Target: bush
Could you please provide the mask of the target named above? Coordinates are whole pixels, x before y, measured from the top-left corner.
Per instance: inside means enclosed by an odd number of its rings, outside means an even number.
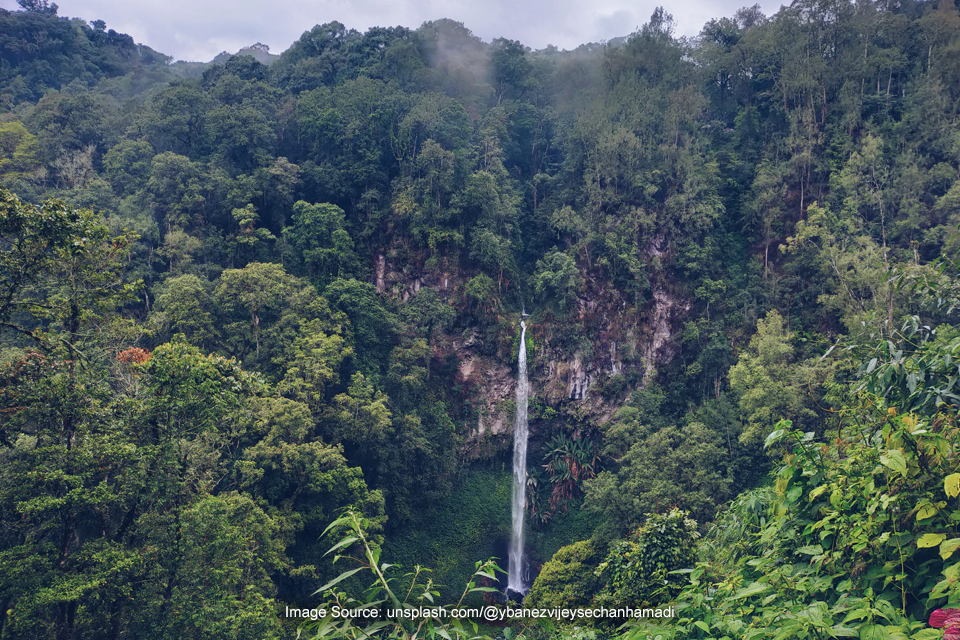
[[[679,592],[685,581],[682,575],[670,573],[682,569],[692,568],[696,561],[697,523],[689,517],[687,512],[674,508],[669,513],[652,515],[626,540],[620,540],[613,543],[605,560],[599,567],[598,572],[606,586],[598,598],[598,603],[611,606],[636,606],[661,603],[674,598]]]
[[[601,584],[594,570],[602,556],[602,549],[594,540],[584,540],[561,548],[544,566],[525,599],[525,606],[532,607],[551,608],[555,607],[564,608],[587,606],[592,602]]]

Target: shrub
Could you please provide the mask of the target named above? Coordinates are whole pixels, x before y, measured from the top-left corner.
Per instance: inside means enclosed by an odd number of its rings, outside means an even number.
[[[649,515],[645,523],[627,539],[614,542],[605,560],[599,567],[597,572],[606,586],[598,599],[600,603],[612,606],[638,606],[644,604],[659,604],[676,596],[685,581],[682,576],[671,572],[694,567],[696,560],[697,523],[689,517],[687,512],[674,508],[669,513]]]
[[[543,567],[525,600],[525,606],[532,607],[550,608],[554,607],[565,608],[586,606],[591,603],[600,585],[595,569],[602,556],[602,550],[599,544],[593,540],[584,540],[561,548]]]

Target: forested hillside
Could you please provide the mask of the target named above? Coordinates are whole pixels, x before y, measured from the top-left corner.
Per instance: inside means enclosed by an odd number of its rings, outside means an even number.
[[[405,571],[429,566],[437,604],[454,604],[480,562],[497,555],[504,569],[510,526],[510,451],[522,313],[531,383],[527,551],[535,578],[525,601],[531,606],[675,604],[678,618],[661,626],[622,621],[478,629],[492,636],[604,638],[956,638],[960,618],[938,613],[929,625],[934,610],[960,608],[958,430],[960,155],[960,13],[954,2],[797,0],[770,17],[754,6],[708,22],[696,39],[678,38],[667,6],[626,39],[563,51],[502,39],[485,42],[451,19],[358,32],[336,22],[313,26],[278,57],[259,44],[205,64],[176,62],[95,20],[67,19],[45,0],[22,1],[23,11],[0,11],[0,638],[293,638],[301,621],[284,617],[285,607],[312,607],[342,596],[314,592],[353,565],[323,554],[343,537],[342,554],[356,556],[398,564],[395,593],[418,593]],[[360,599],[384,597],[360,572],[331,588]],[[369,631],[410,637],[425,630],[408,620]],[[438,619],[424,626],[433,635],[467,633]],[[358,638],[360,621],[337,632]]]

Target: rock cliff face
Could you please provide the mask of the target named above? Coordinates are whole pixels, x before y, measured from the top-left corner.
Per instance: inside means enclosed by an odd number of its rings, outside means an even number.
[[[649,299],[634,308],[619,296],[606,291],[594,297],[579,299],[567,319],[538,322],[535,316],[528,320],[528,351],[531,392],[531,433],[536,434],[537,423],[548,408],[555,418],[566,421],[574,430],[585,424],[598,424],[609,420],[633,389],[650,383],[658,366],[671,360],[677,353],[676,330],[690,305],[673,294],[664,283],[653,286]],[[458,364],[460,381],[469,392],[475,415],[464,427],[463,455],[468,458],[488,458],[509,449],[512,437],[516,383],[516,343],[511,354],[485,343],[477,327],[470,327],[461,333],[446,335],[436,341],[434,356],[441,359],[454,355]],[[414,273],[413,269],[393,269],[390,256],[379,255],[375,264],[376,290],[391,292],[405,302],[423,287],[430,287],[455,304],[464,283],[450,272]],[[653,240],[649,249],[651,257],[664,256],[663,241]],[[519,315],[509,318],[515,329],[514,343],[519,336]],[[571,340],[571,333],[577,333],[577,340]]]

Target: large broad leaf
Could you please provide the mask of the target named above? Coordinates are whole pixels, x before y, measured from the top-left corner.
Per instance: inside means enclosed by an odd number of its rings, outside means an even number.
[[[821,555],[824,551],[821,545],[808,545],[796,549],[797,553],[801,554],[810,555]]]
[[[921,536],[917,541],[917,548],[930,548],[938,545],[946,539],[946,535],[944,534],[928,533]]]
[[[831,505],[838,510],[842,508],[843,492],[839,489],[837,489],[832,492],[829,500]]]
[[[776,429],[767,436],[764,443],[764,447],[768,448],[777,442],[779,442],[784,436],[787,430],[781,429]]]
[[[960,495],[960,473],[955,473],[947,476],[944,480],[944,488],[947,496],[952,498]]]
[[[936,584],[929,594],[929,599],[934,599],[942,597],[948,593],[954,583],[955,582],[949,579],[945,579]]]
[[[907,463],[905,457],[899,450],[892,449],[881,455],[880,460],[881,464],[891,469],[900,473],[905,477],[907,474]]]
[[[889,635],[885,627],[881,625],[877,625],[865,625],[861,627],[859,636],[860,640],[889,640]]]
[[[937,507],[925,500],[923,505],[922,503],[917,511],[916,520],[919,521],[932,517],[937,514],[938,510]]]
[[[960,538],[955,538],[946,540],[941,543],[939,552],[942,559],[947,560],[960,546]]]
[[[732,598],[734,600],[748,597],[762,593],[770,589],[771,585],[755,582],[737,592]]]

